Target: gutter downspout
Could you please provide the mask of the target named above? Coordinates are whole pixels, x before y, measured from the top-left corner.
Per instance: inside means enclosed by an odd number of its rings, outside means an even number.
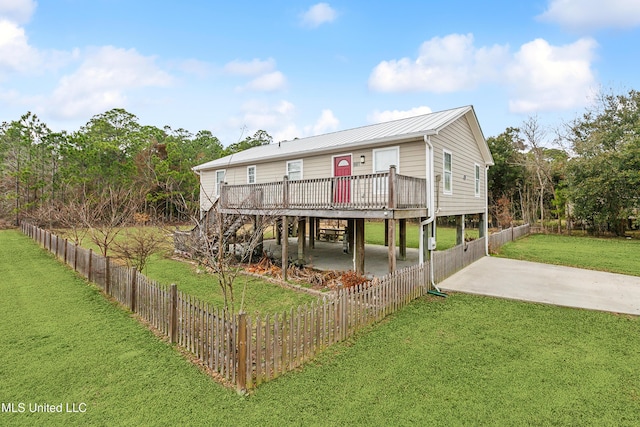
[[[485,247],[485,256],[489,256],[489,246],[488,223],[488,175],[489,165],[485,165],[485,178],[484,182],[485,186],[485,210],[484,217],[485,215],[484,225]]]
[[[429,137],[433,134],[437,134],[437,132],[424,134],[424,139],[425,143],[428,148],[428,156],[427,161],[429,181],[428,180],[429,185],[427,191],[427,197],[429,217],[420,223],[419,236],[419,244],[420,248],[419,253],[419,263],[424,265],[424,226],[432,225],[436,217],[434,194],[435,175],[434,170],[434,149]],[[432,258],[432,252],[430,249],[429,254],[429,261],[430,265],[429,272],[429,278],[431,286],[442,296],[446,296],[446,294],[442,293],[439,288],[435,285]]]

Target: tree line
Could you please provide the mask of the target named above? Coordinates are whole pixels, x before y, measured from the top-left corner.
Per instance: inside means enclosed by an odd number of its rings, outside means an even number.
[[[210,131],[203,130],[194,134],[186,130],[141,125],[136,116],[122,109],[114,109],[90,118],[88,123],[75,132],[53,132],[35,114],[27,113],[18,120],[3,122],[0,128],[0,220],[15,222],[31,217],[41,223],[48,221],[80,223],[118,221],[117,212],[137,212],[139,221],[146,219],[165,222],[188,220],[198,210],[199,182],[191,167],[252,147],[272,143],[272,137],[263,129],[225,148]],[[562,228],[579,227],[594,232],[608,232],[618,235],[639,226],[640,192],[640,92],[632,90],[624,94],[601,94],[595,104],[571,122],[563,123],[552,129],[543,127],[535,116],[527,118],[519,127],[509,127],[499,135],[487,138],[495,162],[488,175],[488,193],[491,219],[494,226],[509,226],[515,221]]]
[[[0,128],[0,218],[8,222],[17,222],[26,217],[42,221],[51,220],[53,214],[74,209],[95,210],[100,209],[106,216],[104,204],[106,198],[135,205],[137,211],[157,221],[178,221],[188,219],[189,213],[198,210],[199,182],[191,167],[251,147],[271,143],[272,139],[266,131],[260,131],[226,147],[209,131],[203,130],[194,134],[184,129],[160,128],[140,124],[136,116],[122,109],[113,109],[92,118],[76,132],[54,132],[34,114],[28,112],[18,120],[3,122]]]
[[[561,229],[580,228],[593,233],[609,233],[622,236],[628,229],[640,227],[640,92],[631,89],[627,94],[601,93],[592,107],[588,108],[582,115],[567,123],[562,123],[553,129],[544,128],[535,116],[524,121],[520,127],[509,127],[501,134],[487,139],[495,161],[488,174],[489,204],[494,225],[508,226],[515,220]]]

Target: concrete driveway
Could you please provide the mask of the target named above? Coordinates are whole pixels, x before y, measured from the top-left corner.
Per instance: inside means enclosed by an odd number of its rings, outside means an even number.
[[[440,283],[438,287],[443,290],[483,295],[563,306],[637,315],[640,315],[640,277],[588,270],[494,257],[484,257]]]

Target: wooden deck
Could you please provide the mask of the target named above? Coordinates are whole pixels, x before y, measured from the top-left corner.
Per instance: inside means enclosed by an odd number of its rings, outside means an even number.
[[[427,183],[425,179],[400,175],[393,168],[387,173],[381,173],[317,179],[289,180],[285,177],[282,181],[259,184],[231,185],[221,185],[219,204],[222,213],[237,213],[255,215],[275,215],[308,216],[332,218],[413,218],[427,216],[426,199]]]

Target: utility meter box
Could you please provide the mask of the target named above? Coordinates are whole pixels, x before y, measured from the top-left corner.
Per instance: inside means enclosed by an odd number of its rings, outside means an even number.
[[[436,249],[436,239],[435,237],[431,237],[427,239],[427,249],[431,251]]]

